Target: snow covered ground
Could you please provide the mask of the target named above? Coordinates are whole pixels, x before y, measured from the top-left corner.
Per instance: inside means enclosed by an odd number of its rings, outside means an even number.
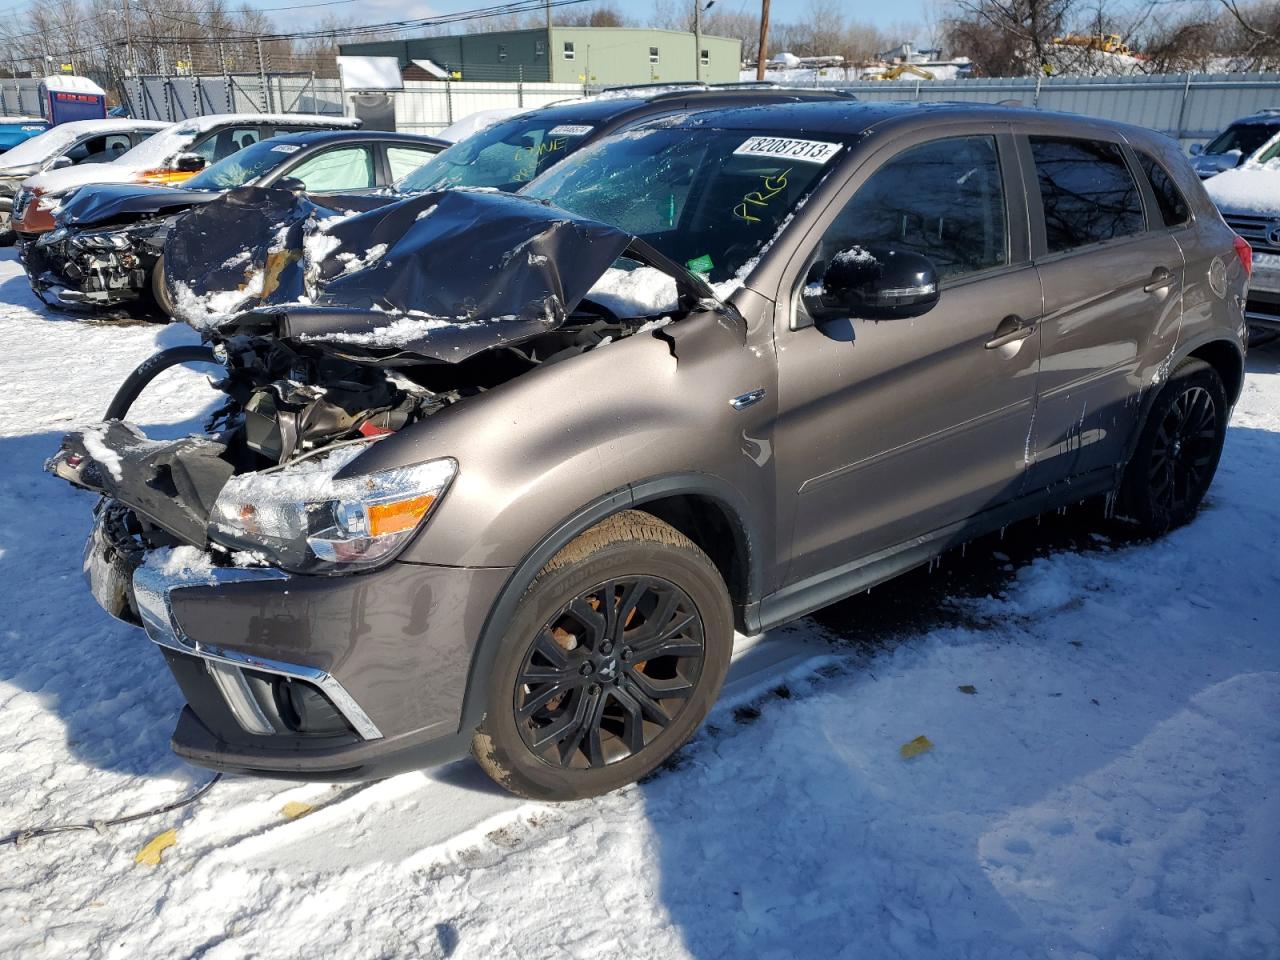
[[[469,763],[366,785],[301,785],[228,776],[193,806],[130,825],[0,846],[0,957],[274,957],[985,958],[1280,958],[1280,438],[1280,348],[1256,352],[1211,498],[1196,523],[1155,544],[1129,543],[1084,511],[1022,525],[946,558],[939,572],[914,574],[764,639],[735,664],[733,689],[704,732],[658,777],[603,799],[550,808],[501,795]],[[92,500],[39,471],[64,429],[98,416],[123,375],[158,346],[191,336],[179,327],[97,325],[48,316],[33,302],[10,251],[0,255],[0,576],[5,615],[0,631],[0,839],[18,828],[112,817],[180,798],[210,777],[172,757],[166,743],[181,700],[155,648],[93,605],[78,568]],[[145,396],[138,419],[180,431],[208,394],[200,376],[174,371]],[[134,864],[147,840],[172,828],[177,839],[155,867]],[[906,761],[898,748],[923,734],[934,748]],[[311,809],[291,820],[288,803]]]

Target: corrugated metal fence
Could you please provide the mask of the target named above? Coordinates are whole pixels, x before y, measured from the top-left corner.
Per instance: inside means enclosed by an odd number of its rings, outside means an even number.
[[[340,115],[352,113],[349,97],[337,79],[319,79],[309,75],[270,75],[265,78],[253,74],[205,77],[145,77],[126,80],[125,95],[134,117],[175,121],[194,116],[213,113],[294,112]],[[431,134],[476,111],[507,108],[537,107],[583,93],[582,85],[522,82],[433,81],[405,81],[405,90],[391,93],[397,130]]]
[[[945,81],[869,81],[849,83],[820,81],[819,85],[848,89],[867,101],[902,100],[938,101],[957,100],[995,103],[1012,100],[1033,108],[1077,113],[1150,127],[1182,141],[1209,138],[1235,118],[1266,108],[1280,108],[1280,74],[1187,75],[1072,78],[1068,77],[972,79]]]

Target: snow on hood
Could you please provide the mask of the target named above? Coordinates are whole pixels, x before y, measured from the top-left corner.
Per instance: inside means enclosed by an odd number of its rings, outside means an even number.
[[[1224,212],[1259,215],[1280,214],[1280,157],[1265,164],[1252,163],[1238,168],[1226,171],[1206,181],[1204,185],[1214,203]]]
[[[585,297],[604,304],[624,316],[652,316],[675,308],[681,291],[696,299],[714,297],[707,285],[624,231],[525,197],[486,191],[455,190],[411,196],[351,215],[320,206],[308,198],[276,189],[249,187],[235,190],[185,216],[170,233],[165,258],[166,278],[175,295],[176,316],[199,329],[224,335],[246,332],[353,347],[396,351],[453,363],[495,346],[516,343],[557,328]],[[611,268],[624,253],[648,264],[628,275]]]

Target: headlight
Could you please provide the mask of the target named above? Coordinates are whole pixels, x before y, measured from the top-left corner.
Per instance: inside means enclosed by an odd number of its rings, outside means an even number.
[[[121,251],[127,249],[132,245],[130,240],[124,233],[83,233],[72,238],[71,245],[80,249],[110,251]]]
[[[368,442],[341,447],[331,453],[279,468],[234,476],[222,490],[214,506],[209,523],[209,538],[231,548],[258,550],[281,567],[296,572],[320,572],[369,567],[385,561],[407,543],[426,520],[456,474],[457,462],[449,457],[337,480],[334,475],[368,448]]]
[[[67,237],[69,231],[65,226],[46,232],[39,235],[36,241],[36,247],[43,247],[58,243]]]

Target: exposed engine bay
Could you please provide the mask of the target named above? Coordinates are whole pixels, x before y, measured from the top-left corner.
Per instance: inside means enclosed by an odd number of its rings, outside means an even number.
[[[99,568],[89,576],[103,605],[126,617],[129,574],[152,550],[186,546],[209,552],[213,564],[274,564],[298,572],[335,572],[375,560],[410,535],[452,478],[456,463],[446,458],[384,476],[348,478],[342,470],[373,443],[535,369],[647,330],[664,337],[663,322],[697,310],[713,314],[716,324],[732,327],[737,316],[696,279],[624,233],[532,202],[489,194],[450,194],[455,218],[480,220],[471,248],[492,264],[478,276],[462,317],[443,319],[450,291],[466,289],[466,272],[452,256],[442,272],[388,251],[379,266],[337,271],[331,284],[306,281],[318,296],[262,305],[271,295],[257,291],[258,304],[209,324],[210,304],[228,293],[205,286],[200,301],[186,301],[211,348],[187,347],[222,367],[212,384],[224,397],[205,423],[205,433],[171,441],[153,441],[125,420],[127,404],[169,363],[162,353],[138,370],[103,424],[68,434],[46,468],[74,485],[103,495],[96,532]],[[595,286],[605,272],[626,279],[659,277],[676,288],[674,310],[666,316],[620,316],[618,298]],[[385,304],[398,282],[387,263],[399,263],[433,311],[398,311]],[[435,250],[439,232],[450,233],[449,216],[411,211],[407,221],[429,236],[416,238],[418,251]],[[483,228],[494,204],[502,204],[508,238],[498,256],[485,246]],[[329,243],[330,259],[317,265],[301,255],[276,267],[277,286],[288,286],[288,269],[326,271],[342,250]],[[387,504],[413,504],[400,513],[388,512]],[[382,291],[382,306],[367,297],[374,289]],[[226,264],[215,251],[213,274]],[[280,255],[272,240],[263,256]]]

